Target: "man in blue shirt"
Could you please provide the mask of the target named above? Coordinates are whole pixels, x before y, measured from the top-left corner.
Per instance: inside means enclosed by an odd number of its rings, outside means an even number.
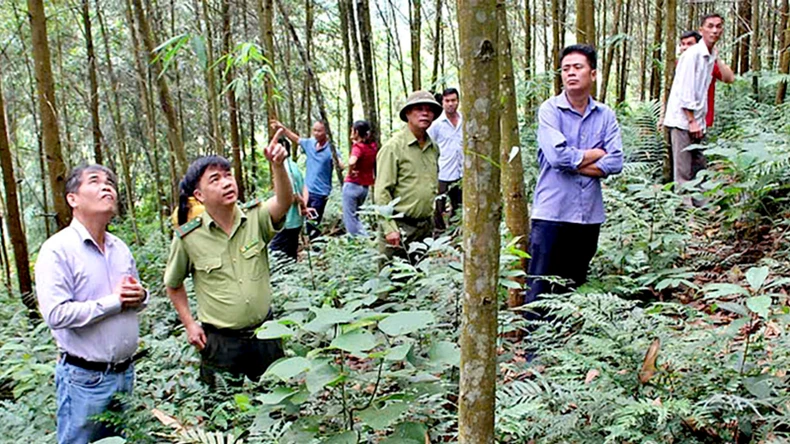
[[[621,172],[623,159],[620,132],[614,111],[591,98],[591,89],[596,77],[597,56],[594,48],[588,45],[571,45],[563,50],[561,60],[561,75],[565,91],[541,104],[538,115],[539,125],[537,130],[539,174],[534,195],[530,241],[530,276],[558,276],[566,281],[566,285],[559,285],[540,278],[529,278],[525,303],[533,302],[543,293],[567,291],[586,282],[588,266],[596,251],[600,226],[605,220],[600,179]]]
[[[325,123],[317,120],[312,126],[312,138],[303,138],[276,120],[272,120],[270,124],[274,130],[283,129],[285,135],[293,143],[299,145],[306,156],[306,176],[305,181],[308,191],[307,207],[315,210],[316,217],[307,223],[307,233],[311,239],[321,234],[317,227],[321,223],[327,202],[332,189],[332,171],[333,165],[332,150],[328,140]],[[338,159],[342,170],[344,167],[338,151]]]

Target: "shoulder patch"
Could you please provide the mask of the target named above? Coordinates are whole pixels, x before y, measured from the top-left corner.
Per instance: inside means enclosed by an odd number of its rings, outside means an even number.
[[[202,225],[202,217],[197,217],[186,223],[176,228],[175,229],[176,235],[180,238],[184,237]]]
[[[256,207],[264,201],[260,198],[256,198],[241,205],[240,204],[240,208],[244,211],[248,210],[252,208]]]

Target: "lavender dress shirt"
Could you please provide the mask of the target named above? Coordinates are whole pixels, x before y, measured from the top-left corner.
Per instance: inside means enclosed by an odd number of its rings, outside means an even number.
[[[574,110],[564,92],[549,99],[542,104],[538,112],[539,125],[537,133],[538,149],[537,157],[540,171],[533,199],[532,219],[581,224],[600,224],[604,222],[605,216],[600,179],[581,175],[577,170],[583,159],[584,151],[595,148],[602,148],[607,154],[594,164],[607,176],[620,173],[623,165],[622,144],[619,127],[614,112],[608,107],[590,98],[588,105],[583,115]]]
[[[138,346],[138,310],[122,309],[120,298],[112,293],[117,285],[127,274],[139,279],[134,259],[127,245],[117,237],[106,232],[105,251],[101,251],[87,229],[75,218],[70,225],[48,239],[42,246],[35,265],[36,290],[41,312],[61,351],[90,361],[118,363],[132,357]]]

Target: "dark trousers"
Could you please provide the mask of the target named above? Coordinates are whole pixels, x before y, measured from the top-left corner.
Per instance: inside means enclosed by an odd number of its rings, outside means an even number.
[[[378,238],[378,245],[379,253],[383,254],[386,258],[378,264],[380,269],[392,260],[396,256],[410,261],[415,264],[419,259],[422,253],[413,252],[409,255],[410,245],[413,242],[421,242],[427,238],[432,236],[434,227],[432,219],[429,217],[424,219],[401,218],[396,220],[401,236],[401,245],[395,247],[386,242],[385,235],[379,229]]]
[[[221,329],[208,324],[203,324],[203,328],[206,335],[206,346],[201,352],[200,380],[210,387],[216,387],[216,377],[218,373],[224,373],[230,375],[229,384],[240,386],[243,382],[243,376],[247,376],[250,380],[257,382],[260,377],[273,362],[284,356],[282,345],[280,339],[261,340],[256,338],[254,334],[255,327],[242,330]]]
[[[434,223],[436,229],[442,231],[446,229],[446,225],[443,215],[446,209],[447,197],[449,197],[451,206],[450,219],[461,209],[462,203],[462,184],[461,179],[453,181],[445,181],[439,180],[438,187],[438,196],[435,202]]]
[[[321,233],[318,227],[322,221],[328,199],[328,196],[325,196],[309,193],[307,205],[308,208],[315,208],[317,215],[315,219],[308,221],[306,230],[309,237],[311,239],[318,237]]]
[[[301,233],[301,227],[296,228],[285,228],[276,234],[270,243],[269,248],[273,251],[280,251],[288,257],[296,261],[299,242],[299,237]]]
[[[597,245],[600,229],[600,224],[578,224],[540,220],[532,220],[529,252],[531,256],[527,282],[528,288],[524,302],[527,304],[537,300],[540,294],[551,293],[561,293],[569,291],[581,285],[586,282],[589,264],[597,249]],[[558,284],[533,276],[557,276],[571,282],[566,285]],[[541,317],[528,313],[527,318],[535,319]]]

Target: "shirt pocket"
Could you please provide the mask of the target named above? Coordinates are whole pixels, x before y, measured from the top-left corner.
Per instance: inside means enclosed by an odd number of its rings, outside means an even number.
[[[220,269],[222,266],[222,261],[221,257],[203,257],[196,260],[194,266],[196,274],[199,278],[208,279],[216,278],[219,274]]]
[[[264,276],[266,267],[264,250],[265,244],[261,242],[253,247],[248,249],[241,254],[245,263],[245,271],[249,272],[248,279],[254,280],[259,280]]]

